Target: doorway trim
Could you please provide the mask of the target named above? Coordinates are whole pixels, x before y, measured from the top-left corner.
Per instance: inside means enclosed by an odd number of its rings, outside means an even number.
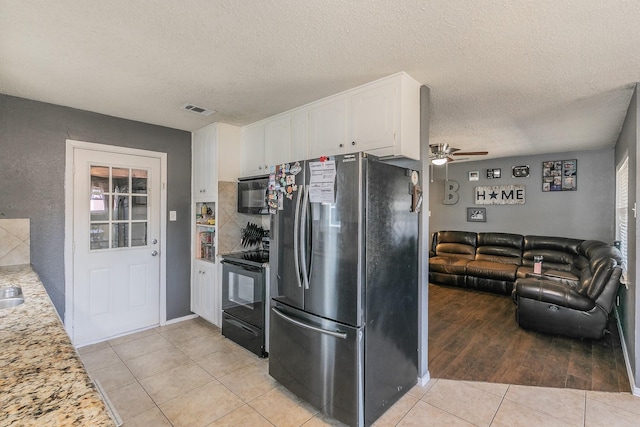
[[[81,149],[113,153],[151,157],[160,159],[161,167],[160,175],[161,183],[160,206],[160,275],[159,321],[161,326],[166,325],[166,240],[167,184],[167,153],[117,146],[67,139],[65,157],[65,227],[64,250],[65,296],[65,306],[63,324],[73,343],[74,337],[73,299],[74,269],[73,263],[74,197],[74,149]]]

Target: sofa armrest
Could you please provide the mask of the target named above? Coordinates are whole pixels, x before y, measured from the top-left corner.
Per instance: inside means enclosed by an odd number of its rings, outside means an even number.
[[[595,307],[595,302],[587,297],[580,294],[570,287],[555,281],[528,278],[526,279],[518,279],[516,282],[515,293],[518,298],[527,298],[557,305],[582,311],[588,311]]]

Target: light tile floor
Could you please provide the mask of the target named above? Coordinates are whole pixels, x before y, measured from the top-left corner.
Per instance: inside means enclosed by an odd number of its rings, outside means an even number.
[[[338,422],[328,418],[284,389],[268,375],[268,362],[221,336],[219,329],[200,319],[193,319],[141,332],[78,349],[91,378],[100,382],[127,426],[235,426],[279,426],[343,426]],[[373,425],[382,426],[640,426],[640,398],[624,393],[610,393],[501,384],[433,379],[425,387],[415,386]]]

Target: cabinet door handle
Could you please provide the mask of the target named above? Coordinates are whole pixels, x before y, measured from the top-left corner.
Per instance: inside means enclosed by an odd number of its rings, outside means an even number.
[[[356,144],[356,142],[354,141],[352,141],[352,146],[355,146]]]
[[[339,143],[339,147],[342,148],[343,146],[342,142],[340,145]]]

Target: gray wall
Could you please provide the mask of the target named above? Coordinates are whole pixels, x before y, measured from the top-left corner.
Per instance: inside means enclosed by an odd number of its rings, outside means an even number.
[[[521,234],[558,236],[585,239],[597,239],[612,243],[614,236],[615,169],[613,149],[597,150],[484,160],[449,164],[449,179],[457,181],[460,185],[458,202],[454,205],[444,205],[445,166],[434,166],[433,180],[430,184],[430,231],[449,230],[480,231],[497,231]],[[466,208],[476,206],[473,202],[474,187],[480,185],[525,184],[526,203],[522,205],[486,205],[487,223],[466,222]],[[577,191],[542,192],[542,161],[577,159]],[[511,178],[512,166],[530,165],[530,176],[526,178]],[[502,179],[486,179],[487,168],[501,168]],[[468,171],[479,171],[480,179],[476,183],[468,180]]]
[[[63,319],[65,307],[64,262],[64,207],[65,140],[69,139],[155,151],[168,153],[167,209],[177,211],[178,222],[167,222],[167,320],[190,314],[190,229],[188,220],[190,215],[191,159],[191,133],[187,132],[24,99],[0,94],[0,218],[31,218],[31,263],[41,279],[57,310]]]
[[[639,243],[636,238],[637,227],[637,220],[633,221],[634,216],[631,209],[638,199],[638,192],[640,188],[637,184],[638,177],[637,172],[638,158],[640,154],[637,149],[638,131],[638,116],[639,112],[638,105],[638,90],[636,85],[627,113],[615,150],[615,164],[617,165],[624,159],[625,155],[629,155],[629,209],[628,216],[630,220],[628,234],[629,238],[628,245],[628,269],[629,290],[622,285],[619,292],[620,302],[618,313],[622,328],[630,365],[635,377],[635,386],[640,388],[640,380],[637,369],[640,362],[640,353],[636,347],[639,343],[636,334],[640,329],[637,318],[638,306],[636,288],[638,267],[640,267],[637,257]]]

